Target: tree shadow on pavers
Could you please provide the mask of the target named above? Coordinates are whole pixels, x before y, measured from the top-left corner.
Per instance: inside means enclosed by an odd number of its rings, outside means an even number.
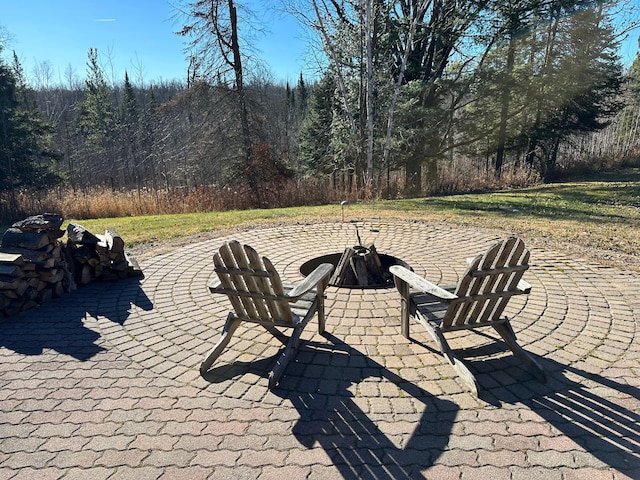
[[[547,374],[547,382],[543,384],[534,381],[514,382],[488,389],[484,393],[486,397],[492,397],[493,403],[522,404],[526,406],[603,463],[628,475],[632,478],[640,478],[640,389],[626,384],[567,365],[561,364],[549,358],[544,358],[541,363]]]
[[[38,307],[0,321],[0,346],[25,355],[41,355],[47,348],[85,362],[106,349],[96,343],[100,336],[98,332],[86,326],[90,319],[103,316],[122,324],[129,314],[132,302],[144,309],[151,308],[151,302],[141,290],[139,281],[134,279],[111,283],[96,282],[42,304]]]
[[[344,479],[374,479],[423,478],[420,472],[432,466],[445,449],[459,408],[455,403],[435,397],[413,383],[398,376],[360,352],[329,334],[322,334],[330,341],[329,345],[309,341],[299,350],[295,363],[290,364],[280,384],[274,393],[292,402],[300,417],[292,431],[302,445],[310,449],[317,442],[328,455]],[[382,392],[370,394],[360,393],[359,388],[388,388],[391,383],[398,389],[387,396]],[[417,413],[407,406],[417,404]],[[364,405],[374,412],[368,413],[362,409]],[[370,405],[381,400],[381,405]]]

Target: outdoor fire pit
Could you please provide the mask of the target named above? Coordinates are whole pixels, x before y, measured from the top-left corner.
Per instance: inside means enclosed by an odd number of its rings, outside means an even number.
[[[393,256],[378,253],[373,244],[367,247],[360,245],[346,248],[343,253],[335,253],[316,257],[302,264],[300,268],[300,273],[305,276],[309,275],[317,266],[323,263],[328,263],[334,265],[334,272],[328,283],[333,286],[348,288],[384,288],[393,286],[393,278],[388,269],[394,265],[400,265],[411,270],[411,267],[403,261]]]

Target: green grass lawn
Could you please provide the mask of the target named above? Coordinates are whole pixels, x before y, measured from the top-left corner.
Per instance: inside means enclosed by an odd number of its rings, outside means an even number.
[[[114,228],[127,243],[128,247],[148,243],[155,243],[196,234],[233,228],[287,222],[341,221],[344,212],[344,220],[407,218],[419,220],[435,220],[452,222],[457,224],[500,229],[529,237],[541,237],[620,254],[640,255],[640,169],[628,169],[618,172],[601,174],[593,178],[490,193],[456,195],[400,200],[359,203],[350,205],[342,209],[340,205],[169,215],[162,215],[75,221],[94,233],[101,233],[107,228]]]

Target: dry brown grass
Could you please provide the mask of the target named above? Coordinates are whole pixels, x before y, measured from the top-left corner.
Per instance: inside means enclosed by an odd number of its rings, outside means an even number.
[[[200,188],[166,190],[115,192],[105,189],[77,192],[59,189],[45,194],[21,193],[18,197],[22,217],[48,211],[59,213],[65,218],[79,221],[98,232],[105,227],[116,228],[130,245],[160,242],[182,236],[207,234],[224,229],[253,226],[273,222],[289,222],[340,221],[340,200],[351,201],[348,220],[386,218],[444,221],[475,227],[492,228],[515,233],[539,243],[552,242],[563,244],[576,255],[588,251],[600,261],[634,265],[640,263],[640,169],[628,169],[615,174],[600,174],[584,181],[497,190],[481,193],[477,190],[494,189],[502,185],[527,184],[535,181],[520,173],[506,173],[500,181],[490,178],[476,176],[477,182],[471,183],[463,176],[457,178],[454,169],[441,172],[442,184],[431,186],[437,191],[449,189],[468,190],[467,194],[430,196],[416,199],[382,200],[374,198],[371,190],[365,189],[348,192],[332,186],[327,180],[294,182],[261,190],[263,205],[275,208],[250,210],[256,200],[245,190]],[[391,183],[394,198],[402,197],[401,180],[395,177]],[[276,208],[283,205],[299,205],[298,207]]]
[[[291,181],[275,186],[267,186],[260,189],[260,202],[255,194],[246,188],[222,188],[195,186],[190,188],[122,190],[113,191],[107,188],[97,187],[85,190],[73,190],[69,188],[59,188],[44,192],[21,191],[16,194],[17,209],[0,208],[0,218],[6,223],[38,213],[47,212],[55,212],[66,218],[85,219],[125,217],[147,215],[180,214],[218,211],[246,210],[259,206],[263,208],[280,208],[294,206],[329,204],[345,199],[355,202],[364,195],[357,190],[347,193],[340,189],[331,188],[328,181]],[[11,202],[6,198],[2,198],[2,204],[8,206]]]
[[[56,212],[65,218],[84,219],[129,217],[133,216],[233,211],[255,208],[278,208],[335,204],[343,200],[351,202],[406,198],[403,175],[396,172],[388,180],[374,179],[368,183],[359,182],[355,179],[326,177],[284,181],[277,184],[263,184],[256,191],[245,187],[227,187],[197,186],[160,189],[114,190],[103,187],[74,190],[66,186],[44,191],[21,191],[16,193],[15,205],[12,209],[7,194],[0,193],[0,223],[7,224],[30,215],[45,212]],[[470,167],[468,163],[460,164],[453,163],[440,169],[435,181],[423,180],[422,190],[429,195],[487,191],[535,184],[539,180],[527,170],[506,169],[500,179],[486,172],[482,166]]]

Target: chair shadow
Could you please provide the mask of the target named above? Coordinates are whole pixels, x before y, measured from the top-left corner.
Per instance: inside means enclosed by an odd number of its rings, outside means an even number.
[[[602,376],[593,374],[568,365],[563,365],[551,359],[543,359],[542,364],[548,376],[547,384],[534,391],[528,392],[520,391],[516,393],[517,402],[521,402],[602,462],[634,478],[640,478],[640,389]]]
[[[269,371],[280,355],[280,351],[278,354],[260,359],[255,361],[235,361],[229,364],[225,364],[221,361],[219,365],[214,366],[200,377],[210,383],[220,383],[249,374],[253,374],[259,377],[268,378]]]
[[[0,346],[25,355],[40,355],[49,349],[85,362],[106,349],[96,343],[100,337],[99,333],[86,326],[85,321],[89,315],[95,318],[99,315],[119,324],[124,324],[130,313],[132,303],[145,310],[149,310],[154,306],[140,287],[140,279],[132,278],[113,282],[94,282],[18,315],[0,320]]]
[[[298,441],[308,449],[317,443],[323,448],[344,479],[377,479],[422,478],[421,471],[433,465],[446,447],[458,409],[455,403],[435,397],[411,382],[397,375],[332,335],[324,333],[330,345],[310,341],[303,344],[294,362],[290,364],[282,381],[274,393],[291,401],[300,415],[292,431]],[[388,435],[361,407],[366,398],[356,398],[349,389],[364,380],[377,378],[392,383],[404,392],[406,399],[410,398],[423,407],[421,418],[411,429],[411,434]],[[382,412],[385,425],[390,426],[403,418],[406,401],[398,412]],[[415,416],[412,412],[405,416],[408,422],[415,422]],[[391,426],[392,431],[399,430]]]
[[[498,352],[510,352],[506,347],[501,348],[501,341],[492,344],[456,351],[457,357],[462,358],[484,388],[480,392],[480,398],[490,404],[499,407],[505,404],[522,404],[604,463],[635,478],[640,478],[640,389],[626,384],[567,365],[545,357],[537,357],[547,376],[546,384],[536,381],[519,360],[512,355],[478,361],[479,356],[490,357]]]
[[[317,443],[323,448],[344,479],[370,479],[422,478],[420,472],[433,464],[446,447],[458,409],[455,403],[434,396],[409,381],[398,376],[356,349],[325,332],[329,344],[310,341],[303,343],[295,359],[290,363],[280,384],[273,393],[292,402],[299,415],[293,432],[298,441],[309,449]],[[546,358],[537,357],[547,375],[546,383],[538,382],[514,355],[495,357],[496,353],[510,352],[498,341],[487,345],[455,351],[459,358],[463,358],[482,386],[480,399],[497,407],[507,404],[524,405],[601,462],[634,478],[640,478],[640,389]],[[350,388],[370,378],[379,378],[394,384],[408,396],[425,406],[422,415],[409,438],[395,443],[360,406],[365,399],[355,397]],[[205,378],[211,381],[223,381],[250,372],[264,377],[278,355],[254,362],[237,362],[212,369]],[[387,418],[395,420],[396,414],[387,411]],[[433,352],[430,346],[414,340],[418,344]]]

